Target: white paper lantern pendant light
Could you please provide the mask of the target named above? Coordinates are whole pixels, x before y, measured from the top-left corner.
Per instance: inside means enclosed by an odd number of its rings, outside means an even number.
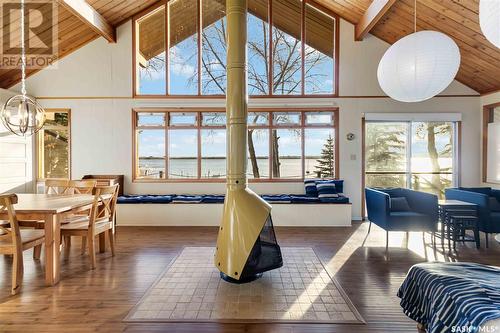
[[[487,39],[498,48],[500,48],[500,0],[480,0],[479,7],[479,19],[481,30],[486,38]]]
[[[454,80],[460,65],[460,52],[458,47],[452,39],[441,32],[426,30],[417,32],[416,25],[416,0],[415,0],[414,27],[415,32],[400,39],[387,50],[380,61],[377,73],[379,83],[383,91],[393,99],[403,102],[417,102],[429,99],[440,93]]]

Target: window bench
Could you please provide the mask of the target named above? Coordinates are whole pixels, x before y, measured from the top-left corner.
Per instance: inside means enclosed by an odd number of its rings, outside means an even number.
[[[117,208],[117,225],[124,226],[218,226],[222,218],[224,195],[143,195],[133,196],[119,196]],[[322,202],[317,198],[300,195],[262,195],[263,198],[273,206],[272,212],[273,222],[276,226],[351,226],[352,215],[351,206],[347,197],[342,196],[333,202]]]

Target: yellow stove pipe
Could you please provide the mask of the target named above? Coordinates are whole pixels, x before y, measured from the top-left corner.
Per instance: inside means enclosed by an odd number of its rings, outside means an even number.
[[[222,273],[238,281],[253,247],[270,214],[271,206],[247,187],[247,110],[248,99],[247,88],[246,48],[247,38],[247,0],[227,0],[226,5],[228,33],[227,40],[228,49],[227,54],[227,87],[226,104],[227,126],[227,169],[226,190],[223,217],[220,225],[214,262],[217,267]]]

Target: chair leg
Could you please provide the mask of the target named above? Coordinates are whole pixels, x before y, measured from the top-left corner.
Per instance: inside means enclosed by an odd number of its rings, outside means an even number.
[[[110,247],[112,255],[113,256],[115,256],[115,249],[114,238],[114,234],[113,229],[109,229],[107,232],[108,234]]]
[[[454,227],[452,238],[453,236],[453,250],[456,251],[456,243],[461,232],[461,229],[460,231],[456,225],[455,224],[455,229]]]
[[[476,248],[479,249],[480,247],[480,234],[478,229],[476,225],[473,230],[474,234],[474,238],[476,243]]]
[[[38,260],[40,260],[41,252],[42,248],[42,244],[38,245],[33,248],[33,259]]]
[[[68,247],[68,249],[71,245],[71,236],[65,236],[64,239],[64,246]]]
[[[82,238],[81,249],[81,255],[84,255],[86,250],[87,244],[87,237],[83,236]]]
[[[96,262],[95,243],[95,236],[89,234],[87,237],[88,250],[91,264],[91,269],[95,269],[96,267]]]
[[[389,231],[386,231],[386,252],[388,251],[389,239]]]
[[[18,293],[21,287],[23,276],[24,271],[23,262],[23,256],[22,252],[23,251],[14,253],[13,258],[12,282],[12,285],[11,294],[14,295]]]
[[[366,233],[370,233],[371,229],[371,227],[372,223],[370,219],[369,224],[368,232]]]
[[[486,247],[487,248],[489,248],[489,233],[485,233],[486,237],[486,243],[485,241]]]

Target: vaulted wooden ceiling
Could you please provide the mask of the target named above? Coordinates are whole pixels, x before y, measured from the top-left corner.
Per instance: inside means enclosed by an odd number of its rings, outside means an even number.
[[[482,94],[500,89],[500,50],[485,39],[480,30],[478,14],[479,0],[417,0],[417,30],[435,30],[443,32],[453,38],[460,48],[462,59],[457,80]],[[115,27],[139,12],[162,0],[86,0],[102,21],[93,26],[78,14],[81,10],[70,7],[79,4],[84,0],[57,0],[59,4],[59,58],[66,55],[100,36],[104,36],[110,41],[113,37],[105,34],[106,24]],[[389,43],[393,43],[413,31],[413,22],[414,0],[310,0],[331,10],[347,21],[359,25],[361,40],[363,33],[368,31],[375,36]],[[0,69],[0,87],[8,88],[20,81],[20,70]],[[36,72],[32,70],[28,74]]]

